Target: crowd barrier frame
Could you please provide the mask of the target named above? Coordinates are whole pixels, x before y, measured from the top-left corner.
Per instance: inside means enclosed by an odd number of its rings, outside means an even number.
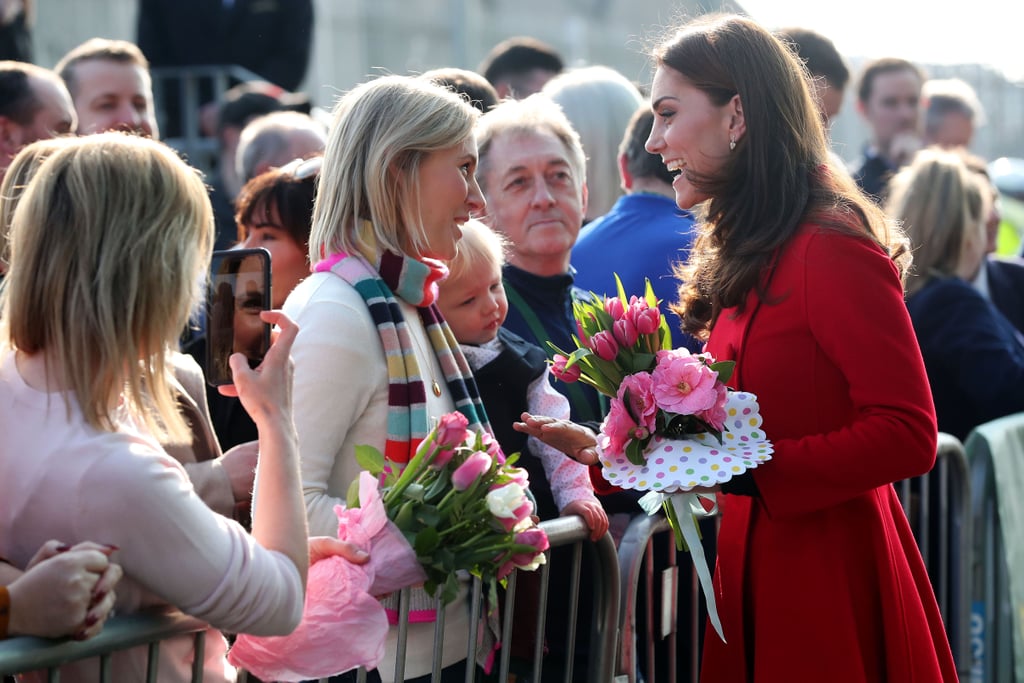
[[[1016,629],[1024,630],[1024,614],[1016,615],[1011,579],[1018,581],[1024,580],[1019,571],[1014,575],[1010,563],[1021,564],[1020,545],[1016,547],[1016,560],[1012,559],[1004,539],[1009,532],[1020,536],[1022,530],[1016,527],[1021,520],[1020,492],[1024,482],[1024,412],[991,421],[975,428],[964,442],[974,494],[972,507],[975,535],[971,554],[974,562],[974,577],[972,594],[971,645],[972,664],[968,680],[974,683],[1024,682],[1024,658],[1019,649],[1024,635]],[[1016,517],[1006,521],[1001,510],[1016,511]],[[1000,485],[1008,485],[1010,490],[1000,490]],[[1023,592],[1018,584],[1018,598]],[[1007,523],[1015,527],[1007,531]],[[1024,610],[1017,600],[1018,609]]]
[[[110,682],[110,673],[107,669],[110,654],[141,645],[150,645],[148,681],[156,681],[160,641],[186,633],[197,632],[195,662],[191,679],[193,683],[203,683],[202,671],[205,623],[178,613],[160,614],[139,614],[112,618],[97,637],[84,642],[21,637],[0,642],[0,676],[47,669],[50,682],[59,681],[59,667],[70,662],[99,657],[100,681]],[[592,650],[586,679],[595,683],[612,683],[619,632],[620,579],[615,544],[607,532],[594,545],[593,561],[594,595],[586,598],[592,609],[589,632]],[[570,647],[567,653],[566,682],[572,678],[571,642],[576,630],[575,614],[579,603],[579,575],[582,568],[583,544],[590,543],[589,530],[581,517],[571,516],[545,521],[540,524],[548,536],[550,547],[572,546],[574,601],[569,623]],[[543,622],[551,555],[550,549],[545,555],[549,561],[538,569],[542,574],[541,605],[538,617],[538,645],[534,653],[533,672],[538,681],[543,665]],[[409,606],[409,588],[400,593],[396,678],[403,677]],[[500,681],[508,678],[512,609],[506,608],[503,615],[502,646],[495,659]],[[433,679],[439,682],[442,656],[441,643],[444,625],[444,609],[439,609],[435,632]],[[474,578],[471,592],[470,623],[476,623],[482,609],[482,582]],[[471,628],[466,650],[471,662],[477,645],[477,630]],[[514,600],[517,571],[510,575],[508,605]],[[466,683],[477,681],[475,667],[468,666]],[[356,680],[365,683],[366,673],[360,669]]]
[[[971,664],[971,578],[973,569],[971,559],[973,528],[971,504],[972,490],[964,447],[958,439],[948,434],[939,433],[935,464],[931,471],[921,476],[896,482],[895,487],[927,568],[960,677],[969,674]]]

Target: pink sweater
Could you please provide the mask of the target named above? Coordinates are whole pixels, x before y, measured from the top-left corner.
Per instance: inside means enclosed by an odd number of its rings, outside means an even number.
[[[166,454],[152,437],[138,429],[128,414],[122,414],[119,433],[98,432],[85,422],[76,404],[68,413],[62,395],[40,392],[26,385],[15,367],[14,354],[3,350],[0,363],[0,555],[23,567],[46,540],[57,539],[70,544],[87,540],[119,546],[114,557],[126,574],[116,589],[118,613],[131,613],[144,608],[174,606],[225,631],[272,635],[290,632],[302,617],[303,593],[299,574],[287,556],[261,547],[237,523],[211,511],[195,492],[182,466]],[[160,681],[188,681],[192,655],[190,636],[165,643],[160,656]],[[218,631],[207,631],[205,681],[234,681],[236,672],[225,661],[226,644]],[[116,658],[113,680],[144,680],[145,647]],[[87,668],[65,667],[62,681],[91,680],[98,669],[93,661]]]

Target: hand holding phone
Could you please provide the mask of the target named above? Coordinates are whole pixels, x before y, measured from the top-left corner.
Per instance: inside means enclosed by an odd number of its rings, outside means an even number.
[[[212,258],[206,313],[207,317],[206,376],[210,385],[219,386],[234,383],[228,358],[234,353],[241,353],[247,358],[249,367],[254,368],[261,363],[270,346],[270,325],[261,319],[261,312],[271,309],[271,255],[265,248],[215,251]]]

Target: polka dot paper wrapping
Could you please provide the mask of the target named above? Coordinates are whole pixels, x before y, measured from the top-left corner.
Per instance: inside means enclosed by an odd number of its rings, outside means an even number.
[[[754,395],[746,392],[730,392],[726,404],[727,416],[722,445],[710,433],[693,434],[687,439],[667,439],[657,434],[653,437],[645,454],[646,462],[644,466],[632,464],[624,454],[616,457],[609,456],[599,449],[603,475],[606,480],[620,488],[671,493],[688,491],[699,486],[711,486],[723,483],[771,459],[773,447],[762,430],[758,404]]]

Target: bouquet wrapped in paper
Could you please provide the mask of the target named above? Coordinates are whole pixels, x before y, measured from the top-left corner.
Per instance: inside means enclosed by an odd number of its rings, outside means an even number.
[[[348,492],[347,507],[337,506],[340,538],[354,543],[371,554],[367,565],[354,565],[337,556],[321,560],[310,568],[303,619],[296,631],[286,637],[239,636],[229,654],[229,661],[266,680],[298,681],[331,676],[358,667],[375,668],[383,656],[389,622],[378,597],[417,584],[447,605],[459,594],[458,572],[464,571],[483,580],[489,605],[496,610],[498,585],[516,568],[532,570],[544,563],[548,542],[545,532],[534,523],[526,470],[514,467],[515,454],[507,459],[489,434],[470,430],[465,416],[456,412],[443,415],[407,465],[400,471],[372,446],[357,446],[356,457],[364,470]]]
[[[726,385],[734,369],[734,361],[717,361],[707,353],[693,354],[686,349],[671,349],[669,331],[649,281],[643,297],[627,297],[617,276],[618,297],[605,297],[592,293],[573,302],[578,335],[574,337],[576,348],[569,353],[556,347],[551,372],[564,382],[582,381],[610,398],[610,410],[602,424],[597,446],[604,479],[621,488],[649,491],[639,502],[648,515],[663,509],[673,530],[678,548],[689,550],[703,588],[713,626],[723,636],[695,518],[709,513],[700,500],[708,500],[714,509],[714,495],[706,491],[770,459],[773,448],[763,433],[755,395],[730,391]]]

